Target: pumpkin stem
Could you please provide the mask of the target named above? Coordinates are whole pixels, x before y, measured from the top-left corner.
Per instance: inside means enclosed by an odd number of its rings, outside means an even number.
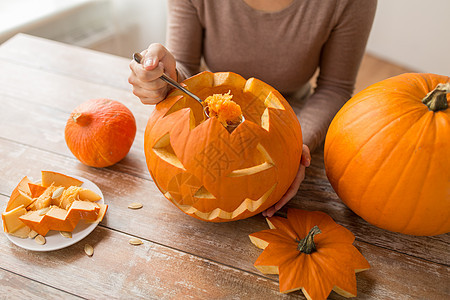
[[[436,112],[442,110],[444,110],[448,108],[447,98],[447,94],[450,93],[450,83],[439,83],[434,90],[430,92],[423,98],[422,103],[423,103],[427,106],[429,110]]]
[[[301,252],[306,254],[310,254],[315,251],[316,251],[316,247],[314,241],[314,236],[321,233],[321,230],[317,227],[319,226],[314,226],[309,232],[307,236],[303,239],[299,241],[297,239],[298,245],[297,250]]]
[[[90,123],[90,118],[88,114],[78,113],[72,113],[71,117],[74,122],[82,126],[84,126]]]

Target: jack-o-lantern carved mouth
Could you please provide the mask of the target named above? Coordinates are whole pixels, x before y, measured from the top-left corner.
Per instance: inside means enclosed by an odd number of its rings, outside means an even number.
[[[195,208],[195,202],[201,199],[205,199],[213,201],[217,199],[203,186],[198,187],[201,181],[192,174],[184,172],[179,174],[173,178],[169,184],[170,191],[166,191],[161,188],[155,180],[155,182],[166,198],[170,200],[180,209],[187,214],[194,215],[204,220],[213,220],[218,218],[223,219],[232,219],[236,218],[241,214],[247,211],[253,212],[259,209],[263,203],[267,200],[275,189],[277,184],[276,183],[272,186],[258,199],[254,199],[246,198],[234,211],[228,212],[222,209],[217,208],[209,212],[203,212]]]
[[[235,210],[230,212],[220,209],[215,209],[210,212],[202,212],[195,208],[196,202],[200,200],[205,201],[215,201],[216,197],[208,190],[196,176],[186,171],[186,169],[175,153],[170,143],[170,136],[168,132],[156,142],[153,148],[154,153],[163,160],[169,164],[183,171],[179,173],[171,179],[166,190],[161,187],[155,179],[155,182],[164,195],[185,212],[189,214],[194,214],[203,219],[210,220],[214,219],[218,217],[227,219],[234,218],[245,211],[255,211],[262,205],[275,189],[276,183],[272,186],[258,199],[254,199],[246,198]],[[256,165],[232,171],[225,176],[227,177],[237,177],[250,176],[274,167],[274,163],[267,151],[260,143],[256,147],[262,162]]]

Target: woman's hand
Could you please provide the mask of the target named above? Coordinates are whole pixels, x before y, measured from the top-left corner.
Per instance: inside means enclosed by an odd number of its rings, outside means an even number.
[[[141,53],[143,57],[140,64],[133,60],[129,64],[131,71],[128,82],[133,85],[133,94],[137,96],[143,104],[156,104],[164,99],[170,87],[164,81],[158,78],[165,72],[170,77],[177,81],[176,62],[173,56],[165,47],[160,44],[154,43]]]
[[[307,145],[303,144],[300,166],[297,175],[291,185],[281,199],[273,206],[262,212],[263,217],[271,217],[287,203],[295,196],[301,184],[305,177],[305,173],[306,167],[310,167],[311,157],[309,149]]]

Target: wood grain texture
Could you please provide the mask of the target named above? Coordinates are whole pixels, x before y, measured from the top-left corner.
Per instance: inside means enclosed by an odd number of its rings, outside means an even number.
[[[125,90],[129,90],[130,86],[126,80],[129,72],[128,64],[131,60],[132,52],[129,59],[120,58],[116,56],[108,54],[77,47],[75,52],[72,46],[41,38],[23,34],[19,34],[2,44],[0,58],[13,62],[18,65],[23,64],[30,66],[32,68],[39,69],[56,74],[64,75],[102,85]],[[90,76],[86,77],[87,73]]]
[[[84,299],[82,298],[68,293],[23,276],[1,269],[0,270],[0,280],[1,284],[0,299],[44,299],[55,300],[66,299],[70,300],[75,299]],[[14,295],[14,297],[8,296],[6,295]]]
[[[0,238],[0,255],[8,260],[0,260],[0,277],[9,278],[14,295],[25,295],[35,289],[42,294],[88,297],[97,290],[98,298],[142,298],[169,299],[187,297],[202,299],[221,298],[249,299],[304,298],[300,292],[284,295],[278,293],[278,276],[261,274],[252,266],[261,251],[250,243],[248,234],[268,228],[264,218],[260,215],[241,221],[219,224],[202,222],[184,214],[161,195],[148,174],[143,153],[143,131],[153,106],[143,106],[133,94],[127,81],[129,60],[24,35],[19,35],[0,46],[0,157],[0,210],[3,211],[8,197],[14,187],[25,174],[38,181],[41,170],[46,169],[82,176],[95,182],[101,189],[109,206],[107,215],[99,227],[83,241],[65,249],[48,253],[36,253],[23,250],[10,243],[3,234]],[[358,297],[362,299],[449,299],[450,234],[433,237],[415,237],[390,232],[374,227],[357,216],[342,203],[329,184],[323,167],[323,151],[313,154],[312,166],[307,169],[307,176],[298,193],[288,206],[323,211],[354,233],[357,239],[355,244],[372,265],[372,269],[358,274]],[[87,167],[76,160],[67,148],[64,141],[64,126],[70,112],[76,105],[89,99],[102,97],[116,99],[127,105],[136,117],[138,130],[134,145],[126,158],[114,166],[102,169]],[[370,72],[362,70],[359,83],[360,88],[383,76],[402,71],[396,68],[370,76]],[[95,246],[95,255],[90,260],[82,251],[85,241]],[[126,242],[131,236],[144,240],[144,245],[133,247]],[[14,288],[22,282],[30,282],[31,287],[22,294]],[[131,210],[126,207],[133,202],[141,202],[145,206],[139,210]],[[362,65],[380,65],[376,58],[369,58]],[[329,299],[344,299],[333,292]]]
[[[144,240],[144,244],[137,246],[129,245],[128,240],[133,236],[101,227],[97,227],[90,235],[81,241],[67,248],[51,252],[28,251],[20,248],[9,242],[3,233],[0,237],[0,256],[9,258],[2,262],[2,268],[6,269],[42,283],[85,298],[98,299],[115,298],[178,299],[188,295],[192,298],[205,299],[217,298],[222,299],[238,298],[249,299],[261,299],[265,297],[292,298],[295,294],[282,296],[278,291],[278,284],[275,280],[265,279],[260,276],[198,257]],[[94,247],[94,256],[88,257],[84,252],[84,246],[87,242]],[[1,199],[4,204],[6,199]]]

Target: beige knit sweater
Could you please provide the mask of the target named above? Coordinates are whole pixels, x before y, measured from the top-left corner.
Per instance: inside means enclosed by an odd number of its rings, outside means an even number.
[[[362,58],[376,9],[376,0],[295,0],[286,8],[276,12],[265,12],[253,9],[242,0],[169,0],[169,14],[167,47],[177,59],[177,69],[183,79],[199,72],[202,57],[211,72],[233,71],[247,78],[254,77],[262,80],[279,90],[291,103],[296,111],[302,127],[304,142],[312,151],[323,142],[328,126],[336,113],[352,94],[358,69]],[[308,82],[317,70],[319,74],[313,94],[299,102],[298,91],[307,91]]]

